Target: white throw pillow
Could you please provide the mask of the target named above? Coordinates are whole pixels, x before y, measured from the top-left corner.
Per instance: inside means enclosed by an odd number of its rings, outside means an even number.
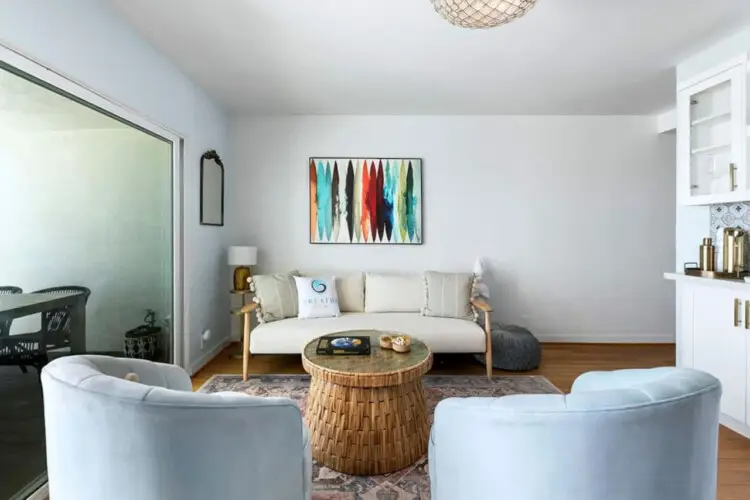
[[[298,307],[300,319],[306,319],[332,317],[340,316],[339,302],[334,277],[320,277],[312,278],[294,276],[295,281],[298,294]]]
[[[416,274],[389,274],[367,273],[365,279],[365,312],[420,312],[425,302],[426,293],[423,276]]]

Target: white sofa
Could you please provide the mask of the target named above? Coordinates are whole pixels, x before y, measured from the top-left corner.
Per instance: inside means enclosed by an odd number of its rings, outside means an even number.
[[[369,273],[350,273],[345,275],[329,272],[325,273],[304,273],[308,275],[336,276],[336,286],[342,315],[336,318],[302,319],[295,317],[259,324],[251,330],[252,316],[258,304],[250,304],[241,309],[240,313],[245,315],[243,340],[244,346],[243,374],[246,380],[250,354],[300,354],[307,343],[320,336],[350,330],[381,330],[404,333],[422,341],[435,353],[483,353],[487,355],[487,376],[491,377],[491,307],[479,298],[471,301],[483,318],[484,329],[472,320],[423,316],[421,312],[425,299],[424,279],[421,274],[409,274],[373,275]]]

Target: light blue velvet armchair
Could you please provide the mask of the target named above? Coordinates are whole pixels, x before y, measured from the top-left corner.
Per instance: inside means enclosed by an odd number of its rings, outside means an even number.
[[[193,393],[189,376],[180,367],[130,359],[119,359],[102,356],[72,356],[54,360],[42,370],[50,498],[57,500],[207,500],[309,500],[311,493],[311,456],[307,434],[297,406],[287,398],[260,398],[234,393],[206,394]],[[122,378],[131,371],[139,376],[140,384]]]
[[[440,402],[436,408],[429,449],[429,468],[433,500],[714,500],[716,496],[720,382],[707,373],[677,368],[585,373],[576,380],[569,395],[518,395],[495,398],[451,398]]]

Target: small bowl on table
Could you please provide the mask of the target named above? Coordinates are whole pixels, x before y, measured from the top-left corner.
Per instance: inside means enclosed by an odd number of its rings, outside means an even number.
[[[379,338],[380,347],[383,349],[392,349],[392,342],[393,336],[389,335],[381,335]]]
[[[411,338],[406,335],[401,335],[392,337],[391,342],[392,349],[396,352],[403,353],[408,353],[410,350],[411,342]]]

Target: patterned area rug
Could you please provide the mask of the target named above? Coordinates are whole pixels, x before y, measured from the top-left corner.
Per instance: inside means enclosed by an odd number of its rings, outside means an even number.
[[[313,462],[313,500],[430,500],[427,460],[426,456],[408,468],[389,474],[377,476],[353,476],[337,472]],[[559,393],[558,389],[543,376],[495,376],[491,381],[483,376],[456,376],[428,375],[422,378],[430,419],[438,402],[444,398],[474,396],[495,397],[514,394],[533,393],[539,394]],[[309,379],[309,375],[274,375],[252,376],[244,383],[240,375],[215,375],[200,388],[198,392],[209,393],[224,391],[241,392],[257,396],[289,397],[297,403],[304,414],[306,406]]]

